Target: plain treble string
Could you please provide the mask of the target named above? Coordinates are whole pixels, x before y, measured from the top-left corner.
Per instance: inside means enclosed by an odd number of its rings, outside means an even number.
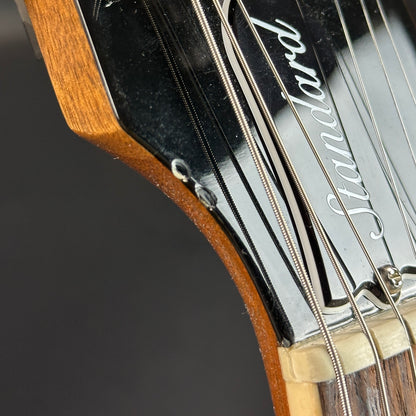
[[[398,48],[392,32],[384,6],[382,4],[381,0],[376,0],[377,6],[379,10],[386,29],[392,44],[394,50],[400,65],[401,69],[410,92],[414,102],[416,105],[416,97],[406,70]],[[412,151],[412,156],[416,165],[416,158],[414,153]]]
[[[404,214],[403,206],[400,199],[394,179],[381,136],[374,114],[362,76],[354,50],[352,40],[349,32],[344,14],[340,4],[339,0],[334,0],[337,11],[344,33],[354,64],[355,70],[359,79],[360,85],[365,99],[365,103],[370,114],[379,142],[383,155],[384,156],[395,188],[396,198],[398,198],[398,202],[403,216]],[[414,382],[416,382],[416,369],[415,358],[412,350],[411,333],[393,299],[388,290],[386,285],[371,258],[369,258],[370,263],[372,266],[376,276],[379,283],[394,313],[405,331],[409,347],[409,353],[411,361],[412,373]]]
[[[255,140],[251,132],[243,110],[239,101],[231,79],[226,68],[202,6],[200,0],[191,0],[193,7],[215,63],[218,71],[239,123],[262,182],[287,245],[294,263],[312,311],[317,321],[324,338],[327,349],[333,363],[343,410],[344,416],[352,416],[351,408],[343,370],[336,347],[334,343],[310,281],[304,264],[283,214],[269,178],[263,161]]]
[[[241,0],[237,0],[238,4],[245,14],[248,23],[260,46],[265,57],[266,58],[275,78],[284,94],[291,109],[296,118],[301,129],[321,169],[337,200],[344,215],[348,222],[350,227],[366,258],[391,308],[402,326],[406,332],[410,350],[411,348],[410,335],[407,327],[384,281],[381,276],[380,272],[376,266],[367,249],[344,203],[317,150],[309,134],[300,117],[299,113],[290,97],[289,93],[273,63],[256,29],[252,23],[250,17]]]
[[[310,135],[301,119],[300,115],[294,104],[286,87],[280,75],[275,67],[271,58],[256,29],[250,19],[250,17],[241,0],[236,0],[244,13],[247,20],[248,24],[257,40],[263,54],[267,61],[269,66],[291,109],[305,137],[324,176],[339,204],[341,209],[351,228],[359,245],[375,275],[382,289],[392,308],[396,310],[400,318],[402,317],[398,312],[393,300],[381,276],[379,271],[374,263],[344,203],[318,152],[316,147],[313,142]]]
[[[355,52],[351,50],[353,57],[354,65],[359,76],[361,85],[370,114],[377,136],[382,153],[388,172],[394,191],[395,196],[403,219],[411,246],[416,258],[416,249],[415,244],[405,212],[403,205],[394,176],[381,135],[380,130],[377,125],[374,113],[372,109],[369,97],[364,84],[362,75],[356,57]],[[395,108],[399,118],[403,131],[405,135],[407,144],[412,155],[413,155],[413,150],[410,141],[410,137],[403,118],[398,101],[385,65],[369,12],[364,0],[360,0],[360,2],[372,40],[377,52],[378,58],[382,67],[384,75],[388,85],[391,96],[394,102]]]
[[[269,129],[273,132],[274,137],[281,152],[286,162],[308,212],[315,226],[327,252],[332,264],[347,296],[359,324],[370,345],[374,357],[378,382],[381,392],[381,407],[384,415],[390,415],[385,383],[380,360],[374,340],[363,316],[356,302],[353,294],[342,271],[332,247],[324,230],[302,186],[298,176],[281,140],[275,124],[247,62],[229,23],[224,13],[219,4],[218,0],[214,0],[214,3],[220,16],[223,25],[232,44],[240,63],[252,89],[255,93],[258,102],[266,118]],[[250,21],[248,13],[245,13],[246,21]]]
[[[395,93],[386,67],[380,49],[367,5],[364,0],[360,0],[361,5],[369,28],[372,39],[377,51],[383,70],[386,79],[400,120],[413,161],[416,167],[416,157],[413,148],[411,144],[410,137],[400,110],[398,100]],[[377,0],[377,7],[379,8],[383,23],[387,31],[394,50],[409,90],[409,91],[415,103],[415,97],[406,72],[391,31],[388,22],[387,16],[383,12],[380,7],[382,7],[379,0]]]
[[[93,13],[92,14],[95,19],[98,20],[99,12],[100,12],[102,0],[94,0],[93,11]]]
[[[245,12],[250,26],[259,43],[271,69],[291,108],[307,140],[314,155],[320,166],[322,171],[336,198],[362,250],[387,300],[396,317],[405,331],[408,343],[408,347],[411,359],[413,377],[416,381],[415,374],[416,374],[413,353],[411,347],[411,337],[409,330],[392,297],[385,283],[382,278],[380,273],[366,248],[362,239],[337,190],[324,165],[322,160],[315,147],[308,132],[303,124],[298,112],[290,98],[289,94],[266,49],[255,27],[249,22],[250,17],[246,10]],[[244,8],[240,0],[237,1],[241,7]],[[343,25],[344,33],[347,28]]]

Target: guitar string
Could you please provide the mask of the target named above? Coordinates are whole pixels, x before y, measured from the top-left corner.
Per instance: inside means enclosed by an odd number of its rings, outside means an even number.
[[[416,373],[415,370],[414,358],[411,346],[411,337],[409,331],[409,329],[406,325],[387,288],[379,272],[371,258],[368,252],[364,246],[362,241],[352,221],[347,212],[342,205],[343,205],[338,198],[337,192],[334,192],[340,205],[343,209],[345,215],[353,230],[355,235],[361,246],[371,266],[378,281],[391,307],[399,321],[406,333],[407,338],[409,345],[409,351],[411,360],[413,376],[415,380]],[[269,63],[272,69],[275,68],[270,58]],[[247,12],[246,18],[250,25],[250,18]],[[263,53],[267,56],[268,54],[263,45]],[[282,89],[288,99],[289,95],[285,93],[284,88]],[[241,0],[236,0],[240,5],[241,8]],[[260,38],[257,35],[258,40],[262,43]],[[252,24],[254,30],[253,33],[257,32]],[[345,26],[343,25],[344,33],[345,31]],[[278,81],[279,77],[275,77]],[[403,213],[403,209],[401,205],[401,209]]]
[[[169,53],[169,49],[165,43],[148,4],[147,0],[143,0],[144,6],[160,43],[177,86],[183,101],[203,150],[214,174],[238,224],[244,236],[245,237],[263,276],[269,287],[272,288],[267,271],[259,254],[246,227],[238,209],[233,199],[218,167],[217,161],[206,136],[205,131],[197,115],[188,91],[181,77],[172,53]]]
[[[355,300],[354,295],[350,288],[338,262],[335,254],[321,223],[318,218],[303,187],[286,151],[269,110],[268,109],[261,92],[255,80],[252,72],[247,62],[230,25],[218,1],[219,0],[213,0],[219,16],[236,53],[236,54],[251,87],[255,93],[258,102],[267,121],[268,126],[271,130],[284,159],[290,167],[290,172],[299,191],[302,199],[327,252],[333,266],[346,294],[359,324],[370,345],[374,357],[378,384],[382,393],[381,402],[381,407],[384,415],[390,415],[389,407],[385,382],[378,352],[373,338],[366,322]],[[247,21],[248,15],[243,12]]]
[[[403,75],[410,93],[412,97],[414,104],[416,104],[416,97],[407,72],[396,42],[393,35],[388,19],[387,14],[381,0],[376,0],[377,6],[379,10],[385,27],[390,39],[393,48],[401,69]],[[409,141],[408,145],[411,153],[414,164],[416,165],[416,156],[413,147]]]
[[[358,78],[362,95],[360,93],[363,102],[366,108],[372,123],[387,170],[387,174],[393,186],[393,192],[399,208],[414,254],[416,255],[415,247],[410,228],[405,212],[402,201],[400,197],[398,189],[384,144],[382,137],[370,100],[358,62],[354,49],[352,39],[348,29],[344,14],[341,7],[339,0],[334,0],[341,23],[343,27],[344,33],[353,62],[355,71]],[[389,83],[389,87],[392,95],[391,85],[383,62],[380,50],[377,43],[372,25],[368,15],[363,8],[367,24],[371,33],[373,41],[378,53],[379,59],[383,67],[383,70],[386,78]],[[363,0],[359,1],[364,8]],[[397,111],[400,111],[397,106],[396,104]],[[395,105],[397,102],[395,99]]]
[[[354,103],[363,127],[367,133],[367,137],[371,137],[368,128],[360,111],[356,100],[346,79],[340,60],[344,59],[342,54],[335,54],[334,58],[337,67]],[[318,50],[313,43],[311,46],[314,52],[316,60],[321,72],[321,76],[323,77],[324,84],[329,85],[328,75],[325,74],[325,69],[321,61]],[[312,39],[312,32],[307,23],[307,17],[302,9],[301,2],[300,0],[296,0],[305,25],[305,30]],[[340,114],[338,105],[335,100],[332,90],[329,87],[328,91],[328,95],[332,101],[332,105],[334,106],[335,114]],[[384,173],[385,168],[379,157],[378,153],[375,149],[374,143],[370,140],[369,145],[373,148],[375,157],[377,159],[381,169]],[[347,137],[343,119],[341,118],[337,121],[339,121],[341,132]],[[392,258],[390,247],[389,248],[384,240],[384,244],[387,254]],[[356,90],[361,99],[361,103],[363,100],[359,88],[356,87]],[[371,201],[368,201],[370,209],[373,209],[373,205]],[[365,105],[363,110],[367,113]],[[356,86],[355,81],[352,82]],[[349,72],[347,66],[347,71]]]
[[[365,105],[363,97],[360,91],[359,92],[359,87],[354,80],[349,68],[342,54],[340,54],[339,57],[343,64],[342,66],[339,60],[338,62],[338,66],[341,72],[343,78],[348,88],[357,108],[358,108],[358,104],[350,87],[350,83],[355,86],[356,90],[356,94],[358,94],[360,100],[363,106],[363,112],[365,111],[369,118],[368,110]],[[360,114],[361,120],[368,134],[370,134],[366,126],[366,121],[362,117],[361,112]],[[397,175],[393,162],[392,167]],[[403,184],[402,185],[404,192],[407,194]],[[371,143],[375,151],[375,145],[371,142]],[[413,360],[413,355],[411,355],[410,360]],[[347,73],[349,77],[348,81],[346,77]],[[413,354],[413,350],[411,348],[410,353]],[[411,215],[408,211],[408,215],[411,216]],[[398,178],[400,182],[400,178],[398,177]],[[344,72],[345,69],[345,74]]]
[[[393,182],[394,186],[393,191],[394,196],[399,206],[401,215],[413,254],[416,256],[416,250],[415,241],[412,235],[410,228],[408,216],[406,216],[405,211],[407,211],[403,202],[399,195],[398,186]],[[352,80],[360,97],[362,102],[364,103],[364,99],[360,90],[353,78],[345,61],[342,53],[338,53],[335,60],[339,69],[340,73],[344,80],[358,111],[358,106],[344,74],[344,70],[340,60],[344,61],[344,65]],[[393,97],[397,112],[398,112],[402,127],[403,128],[410,151],[413,152],[409,139],[408,132],[404,124],[404,120],[402,116],[389,78],[385,69],[384,73],[389,85],[390,92]],[[381,169],[388,178],[391,184],[393,180],[389,178],[393,176],[388,174],[385,169],[389,167],[385,156],[383,164],[378,154],[372,141],[370,141],[370,145],[374,148],[375,155],[379,161]],[[367,133],[368,137],[371,137],[368,129],[360,113],[360,118]],[[299,0],[296,0],[302,15],[305,21],[305,16],[302,10]],[[384,63],[381,56],[381,52],[379,52],[379,58],[384,70],[385,68]],[[389,158],[391,167],[390,170],[396,172],[392,161]],[[371,119],[367,106],[363,104],[366,112]],[[386,249],[390,256],[392,255],[389,248],[386,244]],[[313,47],[319,64],[318,55],[314,46]],[[331,90],[328,94],[332,96]],[[323,74],[323,70],[321,67],[321,71]],[[342,125],[342,120],[340,120],[340,121]]]
[[[287,89],[270,56],[262,40],[253,24],[247,11],[241,0],[236,0],[245,15],[248,24],[255,37],[258,44],[270,68],[292,111],[302,132],[306,139],[327,181],[336,197],[345,216],[349,221],[352,229],[355,230],[355,236],[360,243],[362,249],[368,260],[372,262],[372,260],[361,238],[358,233],[349,213],[348,212],[335,185],[332,180],[314,144],[308,131],[301,118],[299,113],[294,104]],[[377,274],[379,274],[379,270],[374,266]]]
[[[343,412],[345,416],[352,416],[350,403],[344,373],[337,350],[308,276],[305,266],[292,236],[272,187],[270,180],[265,170],[261,156],[254,138],[253,138],[243,110],[240,104],[230,77],[226,68],[202,6],[200,0],[191,0],[194,9],[214,60],[222,81],[232,105],[235,114],[239,122],[253,158],[277,220],[293,260],[306,295],[324,338],[325,344],[334,366]]]
[[[364,100],[358,86],[355,81],[347,64],[342,54],[337,57],[337,65],[344,81],[351,96],[356,108],[358,109],[358,113],[362,124],[368,136],[371,137],[370,129],[368,125],[368,120],[365,120],[363,115],[364,113],[370,118],[367,107],[364,103]],[[386,169],[381,160],[381,159],[376,150],[376,146],[370,139],[370,144],[373,149],[376,157],[380,164],[381,168],[387,177]],[[391,162],[392,169],[395,173],[403,190],[409,200],[410,198],[401,180],[395,167],[393,162]],[[405,209],[409,218],[412,218],[406,206],[404,204],[404,209]],[[362,111],[359,110],[359,102],[362,107]],[[352,84],[355,88],[353,92]],[[356,93],[357,97],[354,96]],[[371,123],[371,118],[369,122]]]
[[[393,186],[395,197],[399,206],[403,221],[405,224],[407,234],[415,256],[416,258],[416,251],[415,242],[412,236],[409,224],[403,205],[395,179],[393,174],[392,169],[381,135],[381,133],[377,125],[369,97],[364,84],[361,87],[363,90],[366,102],[369,109],[372,120],[383,156],[384,162],[386,164],[390,180]],[[389,88],[390,94],[393,99],[397,114],[398,114],[403,131],[405,135],[407,144],[412,155],[413,151],[410,141],[410,138],[400,109],[396,95],[393,89],[391,81],[384,61],[382,55],[369,12],[364,0],[359,0],[364,14],[367,25],[369,29],[372,40],[377,52],[378,58],[382,67],[384,75]],[[353,59],[355,65],[357,63],[356,71],[361,73],[358,64],[355,53]],[[363,79],[362,74],[360,76],[359,74],[360,84]]]
[[[272,285],[266,269],[260,256],[231,195],[220,172],[216,167],[218,163],[212,150],[204,128],[198,116],[193,102],[174,55],[170,50],[163,40],[154,18],[148,7],[148,4],[144,1],[147,12],[160,42],[172,73],[181,95],[183,101],[192,121],[195,130],[202,144],[204,150],[222,190],[240,227],[258,263],[262,273],[270,288]],[[236,158],[229,142],[226,137],[226,133],[222,129],[220,123],[215,116],[215,112],[208,102],[208,98],[203,95],[203,100],[207,103],[208,109],[212,113],[216,123],[224,139],[226,149],[239,176],[263,223],[292,277],[296,276],[296,273],[281,245],[259,202],[256,197],[252,188],[244,174],[240,165]],[[272,176],[272,172],[267,168],[268,175]],[[170,28],[173,37],[174,31]]]
[[[412,349],[411,336],[409,329],[405,323],[387,288],[387,287],[366,248],[350,216],[333,183],[330,177],[328,181],[339,203],[341,208],[353,231],[382,289],[394,313],[405,331],[409,347],[409,351],[411,360],[413,377],[416,381],[416,376],[415,363]],[[283,83],[278,81],[280,77],[266,49],[259,36],[255,27],[251,24],[250,17],[246,10],[246,18],[252,28],[252,30],[256,37],[270,66],[275,73],[275,77],[286,97],[289,98],[289,95]],[[328,174],[316,149],[310,139],[309,133],[305,129],[297,111],[292,102],[288,100],[293,112],[298,115],[298,120],[313,151],[326,177]],[[343,25],[344,34],[347,34],[345,25]],[[243,6],[241,0],[237,0],[240,6]],[[339,5],[338,1],[335,2]]]
[[[324,338],[326,347],[333,362],[343,410],[344,416],[352,416],[350,403],[343,370],[336,347],[334,343],[308,276],[307,272],[282,212],[278,201],[275,195],[269,178],[265,170],[261,156],[254,138],[253,138],[243,110],[240,104],[230,77],[226,68],[202,6],[200,0],[191,0],[194,9],[214,60],[222,81],[232,105],[235,114],[239,122],[267,194],[285,240],[290,252],[312,310],[319,325]]]
[[[218,0],[214,0],[216,3]],[[101,1],[100,1],[101,4]],[[339,266],[338,266],[339,269]],[[96,0],[97,1],[97,0]],[[264,162],[263,162],[264,163]],[[319,222],[319,221],[318,221]],[[319,223],[320,224],[320,223]]]
[[[408,75],[406,70],[398,48],[392,32],[384,6],[382,4],[381,0],[376,0],[377,6],[379,10],[386,29],[392,44],[403,74],[413,99],[413,100],[416,105],[416,97]],[[413,158],[416,165],[416,156],[411,148]]]
[[[405,331],[407,339],[409,352],[411,363],[412,373],[414,381],[416,381],[416,372],[415,361],[413,351],[411,345],[412,345],[411,338],[412,340],[411,332],[404,320],[400,312],[395,304],[393,299],[390,295],[387,288],[385,283],[381,277],[379,272],[371,258],[372,257],[367,257],[367,258],[382,289],[396,317]],[[349,35],[348,29],[346,25],[345,18],[342,22],[343,13],[342,15],[342,9],[337,12],[341,11],[340,19],[343,24],[344,33],[351,48],[352,44],[351,38]],[[353,226],[352,228],[355,234],[357,230]],[[335,0],[335,4],[339,6],[338,0]],[[347,217],[347,218],[350,223],[350,218]],[[361,244],[360,240],[358,240],[360,243]]]
[[[344,203],[317,150],[312,140],[310,135],[301,119],[300,115],[291,99],[288,91],[272,61],[268,52],[251,20],[247,20],[248,23],[273,73],[275,78],[283,92],[291,109],[294,114],[301,129],[324,175],[326,180],[331,188],[345,216],[367,260],[379,282],[380,285],[387,299],[392,303],[391,307],[397,309],[384,281],[381,276],[380,272],[375,265]],[[245,13],[247,19],[251,19],[241,0],[236,0],[239,5]]]
[[[347,220],[369,263],[380,286],[400,324],[404,328],[409,346],[409,350],[412,362],[413,374],[415,374],[414,365],[414,359],[411,347],[411,337],[409,330],[404,321],[387,288],[387,287],[366,248],[351,217],[346,209],[345,205],[341,199],[330,177],[328,177],[328,173],[314,145],[311,141],[309,134],[305,128],[299,115],[291,100],[287,100],[297,118],[300,125],[323,172],[327,179]],[[285,85],[281,81],[280,77],[258,33],[253,24],[248,20],[250,26],[257,39],[270,66],[285,96],[289,96]],[[251,19],[246,10],[246,18]],[[240,0],[237,0],[241,7],[242,5]]]
[[[354,103],[357,109],[359,108],[359,102],[363,106],[362,111],[363,112],[359,111],[359,115],[364,128],[366,131],[368,136],[370,137],[370,131],[367,125],[367,120],[364,120],[363,113],[366,113],[369,118],[368,110],[364,103],[364,100],[358,86],[353,78],[349,67],[341,53],[337,58],[337,65],[340,71],[342,77],[348,89]],[[403,190],[403,192],[410,201],[410,197],[407,190],[406,190],[402,181],[398,175],[398,171],[393,162],[391,162],[391,166]],[[380,164],[383,171],[387,175],[386,169],[381,162],[380,156],[376,152],[376,147],[372,140],[370,143]],[[409,219],[416,225],[416,222],[406,205],[403,205]],[[352,84],[355,88],[354,92],[352,89]],[[354,94],[357,94],[358,97],[355,97]]]
[[[97,21],[98,19],[99,13],[101,6],[102,0],[94,0],[93,12],[93,16]]]
[[[409,134],[405,124],[404,119],[401,113],[396,95],[394,92],[390,78],[382,56],[370,15],[368,8],[364,0],[360,0],[361,6],[363,10],[367,24],[369,28],[372,39],[377,51],[382,68],[389,87],[390,93],[392,97],[404,131],[408,147],[412,156],[413,162],[416,167],[416,159],[413,147],[412,147]],[[394,50],[399,63],[410,93],[415,103],[415,97],[401,59],[400,55],[398,54],[398,50],[391,33],[389,26],[387,26],[387,16],[384,16],[380,8],[381,5],[379,0],[377,0],[377,7],[379,8],[385,28],[388,33]]]
[[[335,63],[346,86],[354,103],[363,127],[367,133],[367,137],[371,137],[367,126],[360,111],[356,100],[346,79],[340,60],[344,60],[342,53],[334,54]],[[318,50],[313,43],[311,46],[314,52],[316,60],[321,72],[321,76],[323,77],[324,84],[329,85],[328,75],[325,74],[325,69],[320,59]],[[305,29],[311,38],[313,37],[311,28],[308,28],[307,17],[302,9],[301,0],[296,0],[305,25]],[[336,114],[340,114],[339,109],[339,105],[335,102],[335,98],[331,89],[329,87],[328,91],[328,95],[332,101],[334,108]],[[385,169],[375,148],[374,144],[370,139],[369,144],[374,149],[374,155],[378,161],[381,169],[384,173]],[[339,121],[341,132],[347,137],[343,120],[340,117]],[[388,256],[392,257],[390,247],[389,248],[384,240],[384,245]],[[355,87],[357,92],[361,98],[361,103],[363,100],[359,88]],[[373,209],[373,203],[369,200],[368,202],[370,209]],[[365,105],[363,110],[367,113]],[[356,86],[355,81],[352,82]],[[350,146],[349,149],[351,151]]]
[[[96,9],[98,0],[94,0],[93,7],[92,16],[95,17]]]
[[[339,59],[343,60],[343,54],[334,54],[335,63],[355,105],[359,117],[366,132],[368,137],[371,137],[367,126],[360,111],[355,98],[347,81],[341,64]],[[314,52],[316,60],[321,72],[321,75],[325,85],[329,85],[328,75],[325,74],[325,69],[321,61],[318,50],[313,43],[311,46]],[[302,9],[301,2],[300,0],[296,0],[305,25],[305,30],[312,39],[312,32],[306,21],[307,17]],[[328,96],[331,100],[336,114],[340,114],[339,105],[337,104],[332,90],[328,87]],[[381,169],[384,173],[385,169],[379,157],[378,153],[375,149],[374,143],[370,140],[369,143],[374,150],[374,154],[379,163]],[[342,118],[339,118],[340,129],[343,135],[347,137],[345,126]],[[384,241],[385,250],[391,258],[391,253],[390,249]],[[373,209],[373,203],[368,199],[369,208]],[[362,99],[359,89],[356,86],[356,91]],[[363,110],[367,112],[365,105]],[[351,151],[350,146],[348,146],[349,151]],[[356,85],[354,80],[352,84]]]
[[[349,32],[344,14],[340,4],[339,0],[334,0],[334,1],[341,24],[343,28],[345,38],[347,42],[354,64],[355,70],[359,79],[360,85],[366,102],[367,108],[371,115],[373,126],[376,131],[380,146],[384,157],[387,159],[387,157],[384,146],[378,126],[374,116],[374,114],[362,76],[354,50],[351,36]],[[377,279],[382,287],[383,291],[389,302],[394,313],[405,331],[406,336],[409,347],[409,354],[411,362],[412,372],[414,382],[416,382],[416,367],[415,358],[412,349],[412,344],[411,340],[412,338],[410,329],[405,322],[400,312],[388,290],[385,283],[378,272],[377,275]],[[387,160],[387,166],[390,171],[390,175],[393,177],[390,166]],[[371,264],[375,266],[371,258],[370,257]],[[394,179],[393,180],[394,187],[396,185]],[[402,204],[400,206],[402,211],[403,209]]]
[[[363,107],[363,111],[368,115],[368,110],[364,104],[362,95],[355,81],[352,76],[349,68],[346,62],[344,57],[340,54],[337,61],[337,64],[340,70],[342,76],[345,82],[357,109],[359,107],[358,100]],[[394,162],[391,161],[391,165],[392,169],[396,176],[402,190],[409,201],[411,198],[403,183],[403,182],[399,176],[399,174]],[[416,226],[416,218],[414,213],[409,212],[409,207],[404,204],[403,206],[405,210],[410,221]],[[365,121],[360,111],[360,117],[363,125],[368,135],[370,135],[369,130],[366,125],[367,121]],[[371,144],[375,152],[376,147],[371,140]],[[386,175],[385,167],[381,164],[382,168]],[[354,85],[355,89],[353,93],[351,85]],[[354,93],[358,95],[359,98],[354,97]],[[380,157],[376,154],[377,157],[381,162]]]

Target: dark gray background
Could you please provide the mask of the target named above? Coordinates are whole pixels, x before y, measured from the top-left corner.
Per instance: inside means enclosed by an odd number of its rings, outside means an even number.
[[[235,288],[222,265],[203,237],[175,206],[140,177],[118,162],[74,136],[67,128],[60,113],[42,62],[35,61],[12,0],[0,0],[0,134],[1,140],[0,187],[0,414],[9,416],[160,415],[272,415],[272,407],[257,345],[247,314]]]

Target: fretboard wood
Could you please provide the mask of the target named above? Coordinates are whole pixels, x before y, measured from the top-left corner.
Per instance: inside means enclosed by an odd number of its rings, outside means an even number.
[[[409,356],[409,352],[403,352],[397,356],[384,360],[382,363],[385,376],[390,407],[391,416],[412,416],[416,414],[416,392],[412,374]],[[376,380],[376,372],[374,366],[372,366],[347,376],[347,381],[352,410],[354,415],[367,416],[377,416],[381,414],[379,403],[379,392]],[[323,415],[343,416],[340,407],[334,407],[334,403],[339,403],[337,396],[338,394],[335,381],[319,383],[318,388],[321,401]]]

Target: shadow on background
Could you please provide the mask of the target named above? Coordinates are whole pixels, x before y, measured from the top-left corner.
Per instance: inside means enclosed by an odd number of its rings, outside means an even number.
[[[42,62],[35,61],[12,1],[7,0],[0,3],[0,82],[1,146],[0,181],[1,185],[0,220],[0,414],[9,416],[160,415],[272,415],[272,407],[257,345],[249,320],[238,294],[224,268],[204,238],[175,206],[140,177],[106,154],[92,147],[69,132],[60,113]]]

